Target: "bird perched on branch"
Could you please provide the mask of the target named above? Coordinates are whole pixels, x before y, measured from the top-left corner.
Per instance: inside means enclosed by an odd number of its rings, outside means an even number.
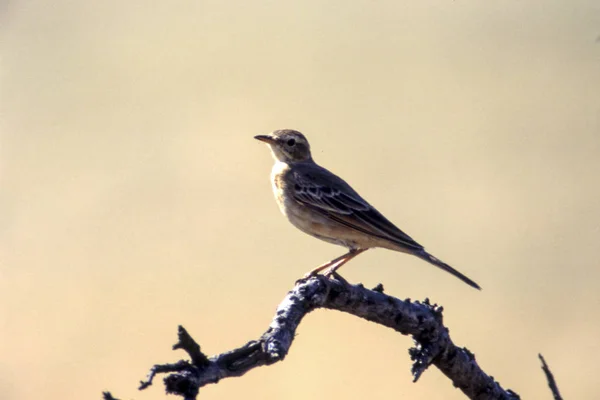
[[[323,270],[325,275],[329,276],[351,259],[370,248],[384,248],[414,255],[450,273],[476,289],[480,289],[478,284],[450,266],[430,254],[418,243],[398,228],[365,200],[348,184],[342,179],[314,162],[311,155],[310,146],[305,136],[298,131],[286,129],[275,131],[267,135],[259,135],[254,138],[269,145],[275,160],[271,175],[274,194],[281,211],[295,227],[306,233],[322,240],[349,248],[348,252],[310,271],[305,277],[312,276]]]

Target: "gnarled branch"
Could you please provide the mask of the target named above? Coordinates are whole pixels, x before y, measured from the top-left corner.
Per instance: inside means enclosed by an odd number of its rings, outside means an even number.
[[[217,382],[225,378],[241,376],[253,368],[274,363],[284,359],[291,346],[297,328],[304,316],[315,309],[322,308],[342,311],[391,328],[405,335],[411,335],[416,345],[408,351],[413,362],[412,373],[415,382],[430,365],[434,365],[454,383],[467,397],[478,400],[491,399],[520,399],[513,391],[504,389],[480,368],[473,354],[465,348],[459,348],[451,340],[447,329],[443,324],[442,307],[429,303],[428,298],[423,302],[411,302],[409,298],[403,301],[383,293],[383,288],[380,284],[373,290],[369,290],[360,285],[350,285],[342,279],[330,279],[321,276],[299,281],[280,304],[268,329],[258,340],[252,341],[241,347],[209,358],[200,351],[200,347],[181,326],[179,332],[179,342],[173,347],[184,349],[190,356],[193,362],[181,361],[174,364],[154,365],[146,380],[141,383],[140,390],[150,386],[156,373],[172,373],[164,378],[167,393],[181,395],[186,399],[195,399],[200,387]]]

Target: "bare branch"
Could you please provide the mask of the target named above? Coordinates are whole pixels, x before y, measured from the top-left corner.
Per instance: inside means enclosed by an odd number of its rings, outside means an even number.
[[[179,332],[180,342],[174,348],[184,348],[191,356],[192,363],[181,361],[175,364],[155,365],[151,370],[146,381],[141,383],[140,390],[148,387],[156,373],[174,372],[164,379],[167,393],[180,395],[187,399],[195,399],[200,387],[217,382],[224,378],[242,376],[251,369],[283,360],[290,348],[297,328],[304,316],[315,309],[324,308],[345,312],[391,328],[404,335],[411,335],[416,345],[408,351],[413,362],[412,371],[415,382],[430,365],[436,366],[469,398],[478,400],[499,399],[512,400],[519,399],[518,395],[510,390],[505,390],[479,367],[473,354],[468,349],[456,347],[450,338],[447,328],[443,324],[442,307],[430,304],[427,298],[424,302],[411,302],[409,298],[403,301],[383,293],[383,287],[379,285],[373,290],[369,290],[360,285],[351,285],[342,280],[317,276],[299,281],[280,304],[268,329],[258,340],[249,342],[240,348],[208,358],[201,353],[199,347],[182,327]]]
[[[542,363],[542,369],[544,372],[548,382],[548,384],[553,395],[554,400],[562,400],[562,398],[560,394],[555,380],[545,360],[541,354],[537,354]]]

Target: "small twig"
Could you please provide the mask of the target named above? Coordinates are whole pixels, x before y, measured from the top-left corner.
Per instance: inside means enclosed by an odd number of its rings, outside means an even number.
[[[120,400],[116,398],[112,396],[113,395],[109,392],[107,391],[102,393],[103,395],[103,399],[106,400]]]
[[[190,368],[190,363],[183,360],[181,360],[176,363],[172,364],[158,364],[153,366],[150,370],[147,376],[145,381],[140,381],[139,390],[143,390],[152,385],[154,377],[157,373],[180,372],[184,371]]]
[[[209,361],[207,356],[201,352],[201,348],[183,327],[180,324],[178,327],[178,342],[173,346],[173,350],[182,349],[187,352],[191,359],[193,364],[199,367],[203,367],[208,365]]]
[[[471,399],[484,400],[492,399],[515,400],[520,398],[516,393],[504,389],[480,368],[473,354],[468,349],[456,347],[449,336],[448,330],[443,324],[442,307],[430,303],[428,299],[421,303],[401,300],[382,293],[378,290],[369,290],[360,285],[351,285],[335,276],[331,279],[321,276],[300,280],[279,305],[269,328],[258,340],[249,342],[240,348],[208,358],[200,352],[200,348],[181,326],[179,332],[179,343],[174,347],[186,350],[192,359],[192,363],[181,361],[175,364],[154,365],[145,382],[141,383],[140,390],[148,387],[157,373],[172,372],[164,380],[167,392],[183,396],[187,399],[194,399],[200,387],[217,382],[224,378],[241,376],[253,368],[272,364],[285,358],[295,336],[295,331],[305,315],[319,307],[346,312],[393,329],[404,335],[411,335],[416,345],[409,352],[413,361],[412,372],[415,382],[430,365],[434,365],[451,380],[453,384]]]
[[[553,395],[554,399],[555,400],[562,400],[562,398],[560,394],[555,380],[553,375],[550,370],[545,360],[541,354],[538,354],[538,356],[541,361],[542,365],[542,369],[544,372],[550,389]]]

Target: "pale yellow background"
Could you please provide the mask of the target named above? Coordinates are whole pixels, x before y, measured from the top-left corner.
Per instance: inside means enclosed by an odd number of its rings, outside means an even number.
[[[210,354],[226,351],[258,337],[267,327],[277,304],[301,274],[344,251],[298,232],[281,217],[272,197],[268,176],[272,161],[266,147],[251,137],[279,128],[298,128],[310,138],[316,160],[345,178],[383,213],[434,253],[483,285],[481,293],[417,259],[384,250],[369,251],[342,269],[345,278],[371,287],[381,281],[390,295],[441,302],[455,343],[469,347],[487,372],[528,399],[551,398],[536,353],[546,355],[566,399],[597,399],[600,326],[600,42],[600,4],[597,0],[511,1],[186,1],[3,1],[0,5],[1,118],[0,277],[0,399],[98,399],[104,389],[123,399],[164,399],[161,378],[146,392],[136,392],[137,383],[153,363],[175,361],[185,354],[169,350],[182,323]],[[464,398],[438,370],[430,369],[416,385],[410,382],[408,349],[412,340],[385,328],[339,313],[319,310],[305,319],[286,361],[202,389],[201,398],[297,399],[362,398],[459,399]]]

